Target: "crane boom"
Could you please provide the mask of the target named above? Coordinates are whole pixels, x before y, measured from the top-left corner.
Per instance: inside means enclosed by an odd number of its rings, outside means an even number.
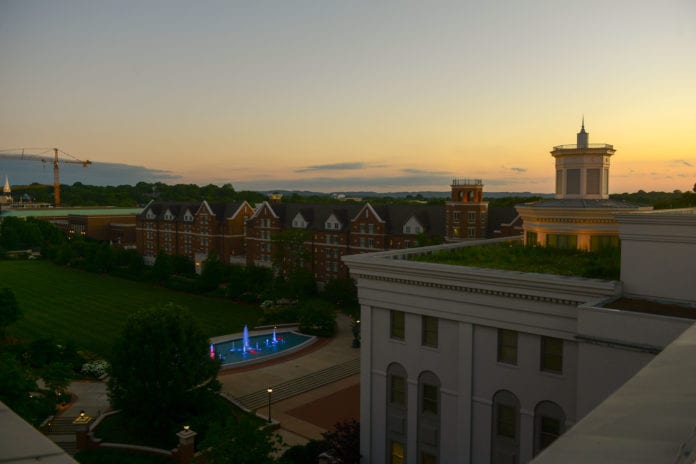
[[[93,163],[89,160],[69,159],[59,158],[58,154],[59,150],[58,148],[53,148],[54,157],[21,153],[9,154],[4,154],[0,153],[0,158],[6,159],[23,160],[36,161],[44,163],[49,163],[53,164],[54,182],[54,206],[60,206],[60,196],[59,163],[70,164],[81,164],[84,168]]]

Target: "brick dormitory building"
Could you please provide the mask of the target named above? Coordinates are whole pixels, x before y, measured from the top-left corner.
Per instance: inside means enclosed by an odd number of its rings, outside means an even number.
[[[319,282],[326,282],[336,278],[348,276],[348,271],[340,258],[346,255],[414,247],[424,239],[432,240],[457,241],[507,235],[521,234],[521,229],[509,226],[518,215],[513,208],[497,208],[489,212],[488,204],[483,199],[483,182],[478,179],[471,180],[455,179],[451,186],[451,195],[444,205],[407,204],[399,205],[378,205],[350,203],[330,204],[288,204],[266,201],[252,207],[247,201],[211,205],[205,200],[197,202],[150,202],[136,218],[136,247],[148,264],[152,264],[160,251],[189,257],[200,271],[203,262],[213,250],[224,263],[271,266],[276,246],[274,238],[277,233],[293,229],[306,231],[305,251],[309,258],[306,264]]]

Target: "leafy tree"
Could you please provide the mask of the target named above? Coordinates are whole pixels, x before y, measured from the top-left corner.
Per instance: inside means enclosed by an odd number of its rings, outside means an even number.
[[[358,464],[361,458],[359,442],[360,434],[360,424],[353,419],[349,419],[336,423],[333,429],[322,434],[328,445],[329,453],[340,462],[344,464]]]
[[[304,303],[300,311],[299,319],[300,325],[299,330],[305,333],[325,337],[330,337],[334,335],[336,328],[336,314],[333,308],[325,302],[321,300],[311,300]]]
[[[55,401],[32,393],[38,389],[33,374],[24,368],[15,356],[7,352],[0,352],[0,400],[11,408],[15,412],[33,425],[37,426],[49,415],[53,414],[55,410]]]
[[[326,283],[321,296],[328,301],[340,308],[345,309],[353,309],[359,306],[357,293],[357,289],[355,282],[352,278],[336,278]]]
[[[202,291],[210,291],[218,288],[225,278],[226,270],[225,264],[221,262],[217,253],[213,251],[203,263],[203,268],[201,274],[201,280],[200,282]]]
[[[157,256],[154,264],[152,268],[152,279],[156,282],[162,284],[166,283],[174,272],[174,269],[171,256],[167,254],[164,250],[160,250]]]
[[[0,291],[0,337],[4,336],[6,328],[21,318],[22,313],[15,296],[12,290],[8,288],[2,288]]]
[[[146,424],[154,431],[168,430],[182,419],[182,411],[193,408],[199,398],[207,395],[219,388],[216,377],[220,362],[210,358],[208,351],[209,341],[196,324],[190,313],[184,308],[171,304],[140,311],[128,318],[122,333],[115,343],[110,361],[110,378],[108,386],[109,395],[114,408],[122,409],[126,415],[139,419],[140,424]]]
[[[317,462],[317,457],[328,450],[326,441],[322,440],[311,440],[304,445],[296,445],[288,448],[278,460],[277,464],[304,464]]]
[[[201,443],[201,448],[206,449],[203,462],[219,464],[270,464],[275,462],[273,455],[278,449],[281,440],[268,428],[259,428],[258,424],[244,415],[239,418],[232,417],[222,426],[212,427],[207,436]]]
[[[68,386],[73,376],[73,372],[71,367],[69,364],[62,362],[54,362],[45,367],[41,375],[45,383],[47,388],[51,390],[56,396],[61,396]]]

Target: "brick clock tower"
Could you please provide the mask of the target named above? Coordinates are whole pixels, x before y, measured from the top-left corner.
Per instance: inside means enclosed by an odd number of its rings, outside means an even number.
[[[446,203],[446,241],[459,241],[485,238],[488,218],[488,203],[483,201],[483,184],[481,179],[453,179],[451,186],[451,197]]]

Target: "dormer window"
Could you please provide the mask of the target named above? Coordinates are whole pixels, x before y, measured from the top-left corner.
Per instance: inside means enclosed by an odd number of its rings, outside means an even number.
[[[168,210],[167,210],[164,215],[164,220],[169,221],[173,220],[174,219],[174,215]]]
[[[152,210],[148,210],[147,214],[146,212],[146,217],[148,220],[152,220],[156,217]]]
[[[187,222],[193,222],[194,218],[192,214],[187,210],[185,214],[184,215],[184,221]]]

